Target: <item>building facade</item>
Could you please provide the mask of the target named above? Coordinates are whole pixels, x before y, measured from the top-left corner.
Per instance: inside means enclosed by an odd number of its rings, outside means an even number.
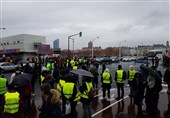
[[[0,47],[0,55],[3,56],[11,56],[15,57],[15,56],[19,57],[24,58],[37,55],[37,46],[41,44],[45,44],[46,42],[46,38],[45,36],[41,36],[26,34],[18,34],[20,35],[16,35],[2,38],[1,40]]]
[[[53,49],[59,49],[59,39],[57,39],[53,41]]]

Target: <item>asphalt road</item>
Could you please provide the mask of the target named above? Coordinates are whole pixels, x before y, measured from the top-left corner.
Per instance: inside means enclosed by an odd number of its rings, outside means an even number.
[[[92,117],[95,118],[115,118],[119,112],[125,112],[129,114],[130,118],[136,118],[137,108],[133,103],[130,102],[129,93],[129,88],[126,81],[125,88],[125,92],[124,99],[119,101],[114,100],[117,96],[117,91],[115,82],[113,81],[112,86],[111,93],[111,97],[110,101],[108,101],[102,98],[102,95],[100,78],[99,76],[99,86],[98,84],[99,90],[96,95],[92,102],[91,106],[92,110]],[[38,117],[39,112],[37,109],[37,107],[41,105],[42,101],[41,102],[40,92],[40,88],[37,80],[36,85],[36,95],[33,97],[32,102],[32,108],[31,110],[24,113],[25,115],[24,117],[30,118],[34,118]],[[159,112],[156,112],[158,118],[168,118],[167,116],[167,112],[168,106],[167,108],[168,101],[166,91],[168,86],[164,85],[163,86],[164,89],[163,89],[160,94],[159,105],[158,103]],[[105,66],[110,70],[113,80],[114,76],[116,70],[117,70],[118,65],[121,64],[123,69],[126,71],[128,71],[129,66],[132,65],[133,65],[136,70],[140,70],[139,69],[140,64],[135,64],[132,62],[120,62],[122,63],[119,63],[109,64]],[[82,104],[79,102],[77,105],[77,114],[78,118],[82,118],[84,117],[83,113]],[[163,74],[164,74],[165,68],[161,66],[159,67],[162,73]],[[142,118],[148,118],[148,114],[144,113],[142,114]],[[5,77],[8,78],[10,77],[12,73],[7,73],[6,72]],[[100,66],[99,68],[99,72],[100,74],[102,70],[102,66]]]

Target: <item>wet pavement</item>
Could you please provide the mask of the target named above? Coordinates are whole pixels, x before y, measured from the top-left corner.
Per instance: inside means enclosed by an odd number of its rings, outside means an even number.
[[[125,88],[125,92],[124,99],[117,101],[115,99],[117,96],[117,91],[115,82],[112,83],[111,94],[110,92],[111,98],[109,101],[105,99],[102,98],[102,93],[100,81],[99,79],[99,89],[94,98],[91,105],[92,111],[92,117],[95,118],[115,118],[119,112],[124,112],[128,113],[129,117],[132,118],[136,118],[137,112],[137,106],[132,102],[131,101],[128,95],[129,95],[129,88],[126,81]],[[25,112],[21,112],[22,115],[21,118],[38,118],[39,113],[38,108],[42,103],[42,101],[40,95],[40,87],[37,80],[35,87],[36,89],[35,95],[32,99],[32,103],[31,110]],[[167,92],[167,87],[164,83],[163,85],[163,89],[160,93],[159,101],[158,106],[158,111],[155,112],[157,117],[155,118],[168,118],[167,114],[168,104],[168,100],[166,90]],[[81,103],[79,102],[77,105],[77,117],[80,118],[84,118],[83,108]],[[114,73],[117,68],[117,65],[119,64],[114,64],[110,65],[106,65],[110,70],[112,74],[112,77],[114,77]],[[149,115],[146,113],[148,112],[142,112],[141,117],[142,118],[149,118]],[[126,66],[122,66],[126,68],[126,71],[131,63],[126,63],[125,62]],[[166,71],[165,70],[165,69],[161,67],[161,71]],[[143,105],[143,110],[146,110],[145,105]],[[99,74],[101,71],[101,66],[99,69]],[[137,65],[133,67],[137,68],[139,66]],[[165,72],[161,73],[163,74]]]

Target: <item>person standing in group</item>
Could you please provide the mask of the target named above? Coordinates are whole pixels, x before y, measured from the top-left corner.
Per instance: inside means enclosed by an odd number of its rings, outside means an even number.
[[[101,79],[103,90],[103,98],[107,97],[106,96],[106,89],[107,91],[108,96],[107,96],[109,101],[110,97],[110,91],[112,80],[112,78],[110,72],[108,68],[106,68],[102,75]]]
[[[141,73],[140,72],[136,72],[134,76],[134,79],[132,81],[132,86],[131,87],[133,88],[131,88],[133,95],[132,93],[132,97],[134,97],[134,103],[137,105],[138,109],[138,114],[139,116],[142,110],[142,102],[144,98],[145,84],[145,82]]]
[[[99,74],[95,64],[94,63],[92,68],[90,68],[90,72],[92,73],[94,77],[92,83],[93,81],[93,87],[96,89],[98,89],[98,78]]]
[[[0,79],[0,103],[2,100],[4,95],[7,91],[8,83],[7,79],[2,75],[2,69],[0,67],[0,76],[1,74]],[[0,112],[1,112],[1,109],[0,107]],[[2,107],[1,104],[0,106],[1,107]]]
[[[89,96],[90,91],[92,90],[93,86],[92,82],[91,77],[83,76],[82,79],[82,85],[80,86],[81,98],[80,100],[83,106],[84,114],[85,114],[85,118],[92,118],[92,113],[90,104],[91,102],[91,98]]]
[[[166,70],[164,74],[164,81],[168,86],[167,94],[168,96],[168,114],[169,112],[168,116],[170,117],[170,65],[169,65]]]
[[[51,88],[50,84],[46,83],[42,85],[41,86],[41,94],[43,101],[42,107],[41,105],[38,109],[40,111],[39,118],[62,118],[62,114],[60,106],[61,106],[61,102],[59,93],[55,89],[51,89]]]
[[[2,116],[0,116],[0,117],[5,118],[19,118],[20,114],[19,115],[19,111],[22,105],[20,104],[22,103],[20,99],[20,95],[15,89],[13,85],[10,85],[8,88],[8,92],[5,93],[1,102],[2,108],[3,109]]]
[[[62,92],[61,92],[63,103],[63,114],[64,114],[70,118],[74,118],[78,117],[76,115],[76,110],[77,100],[79,96],[77,95],[79,94],[75,83],[74,82],[72,75],[70,73],[68,74],[67,74],[66,78],[67,78],[65,83],[62,88]],[[68,113],[67,115],[66,109],[66,105],[67,105],[70,104],[71,108],[71,112],[70,114]]]
[[[136,70],[134,70],[133,65],[131,65],[129,66],[128,77],[128,82],[130,89],[130,95],[129,95],[131,98],[132,90],[132,82],[134,78],[134,76],[136,72]]]
[[[118,65],[118,69],[115,74],[115,79],[117,86],[117,92],[118,96],[117,96],[116,100],[123,99],[124,95],[124,82],[126,79],[126,73],[123,69],[122,71],[122,66],[120,65]],[[120,95],[120,88],[121,90],[121,98]]]

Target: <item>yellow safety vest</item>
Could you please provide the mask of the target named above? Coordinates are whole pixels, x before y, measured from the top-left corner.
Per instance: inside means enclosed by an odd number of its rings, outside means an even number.
[[[88,94],[93,87],[93,86],[92,82],[87,83],[89,82],[85,82],[87,87],[87,91],[86,89],[82,94],[81,92],[81,97],[86,99],[90,99],[89,98]]]
[[[50,71],[52,67],[52,64],[51,63],[47,63],[47,67],[46,65],[47,71]]]
[[[129,70],[129,76],[128,80],[131,81],[134,79],[134,76],[136,72],[135,70]]]
[[[65,80],[60,79],[58,84],[57,85],[57,90],[61,93],[62,88],[65,83],[66,83]]]
[[[74,100],[72,101],[79,101],[80,99],[80,92],[78,91]]]
[[[78,68],[78,66],[73,66],[73,70],[77,70]]]
[[[6,84],[7,80],[4,78],[0,78],[0,95],[5,94],[7,92],[7,88]]]
[[[74,83],[68,82],[64,84],[63,87],[63,93],[66,98],[69,99],[71,98],[73,93]]]
[[[124,83],[123,76],[123,70],[117,70],[117,81],[115,82],[120,83]]]
[[[12,93],[7,92],[5,95],[5,101],[4,112],[7,113],[13,114],[14,113],[18,112],[19,108],[19,93],[18,92]]]
[[[71,66],[72,68],[75,64],[75,61],[73,60],[70,61]]]
[[[105,72],[102,74],[103,82],[103,83],[110,84],[111,83],[110,80],[110,73],[109,72]]]
[[[42,83],[45,78],[45,77],[41,75],[40,77],[41,81],[41,86],[42,84]]]

